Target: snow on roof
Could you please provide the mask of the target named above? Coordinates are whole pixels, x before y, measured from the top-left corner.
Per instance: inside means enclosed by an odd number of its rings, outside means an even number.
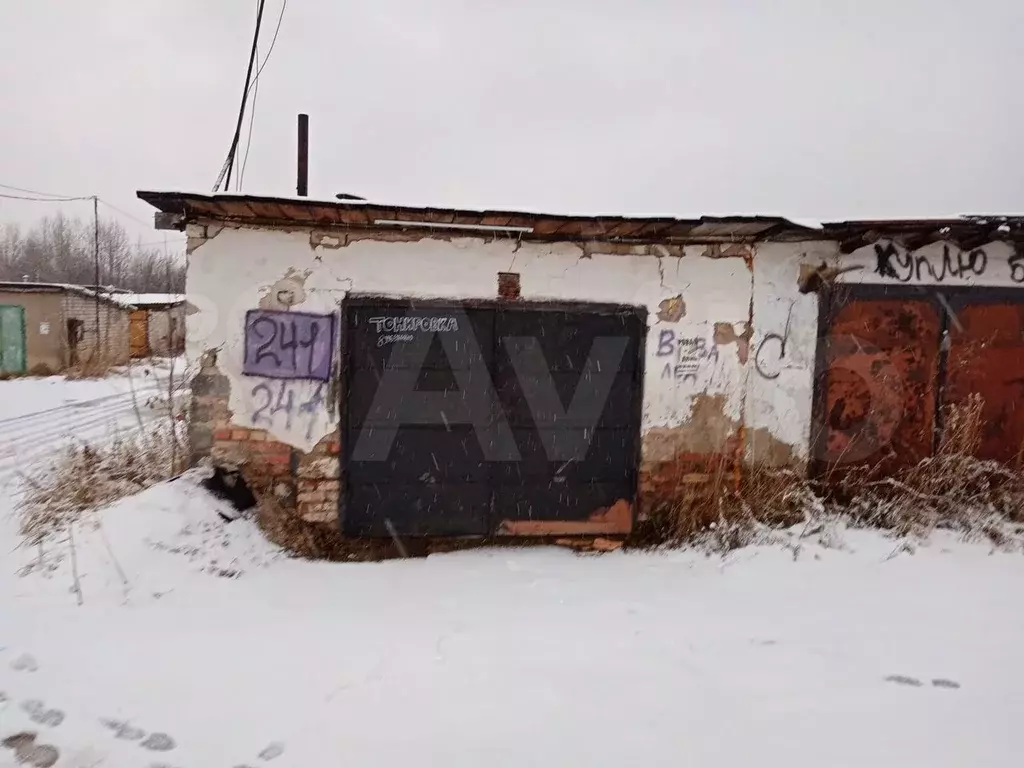
[[[137,307],[141,307],[161,305],[172,305],[184,303],[186,298],[184,294],[166,293],[126,293],[111,295],[110,298],[117,302],[120,302]]]
[[[48,282],[10,281],[0,281],[0,291],[29,292],[70,292],[90,298],[97,297],[101,300],[125,309],[152,306],[175,305],[184,303],[186,299],[185,294],[163,293],[139,293],[123,292],[110,288],[98,292],[93,288],[75,284]]]
[[[47,282],[12,281],[0,282],[0,290],[19,292],[70,292],[90,298],[98,298],[99,300],[127,308],[131,305],[121,301],[121,295],[111,295],[104,292],[97,293],[94,289],[75,284]]]

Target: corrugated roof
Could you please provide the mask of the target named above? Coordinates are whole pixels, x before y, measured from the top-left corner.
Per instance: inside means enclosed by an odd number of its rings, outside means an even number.
[[[965,216],[957,218],[849,221],[825,223],[822,228],[828,239],[839,241],[841,250],[848,253],[879,239],[893,239],[912,250],[932,242],[943,241],[952,243],[969,250],[996,240],[1024,244],[1024,216]]]
[[[968,248],[998,239],[1024,246],[1024,216],[977,215],[954,218],[845,221],[808,225],[777,216],[704,216],[697,218],[618,216],[583,216],[497,210],[474,210],[428,207],[392,206],[363,201],[180,192],[138,191],[138,197],[158,209],[158,228],[182,230],[189,221],[216,220],[235,222],[241,225],[287,225],[392,229],[403,224],[409,228],[423,227],[443,231],[494,231],[534,240],[569,241],[590,239],[656,243],[728,243],[773,240],[838,240],[846,252],[878,238],[893,238],[913,248],[937,240],[947,240]]]
[[[397,224],[381,224],[377,222],[404,222],[410,227],[426,227],[442,230],[486,228],[498,232],[513,232],[525,239],[569,241],[595,239],[659,242],[749,242],[771,238],[812,239],[821,235],[820,230],[804,227],[777,216],[735,216],[683,219],[667,217],[597,216],[576,216],[497,210],[473,210],[427,207],[391,206],[359,201],[323,200],[226,194],[139,191],[137,196],[167,215],[161,228],[182,229],[190,221],[206,219],[232,221],[242,224],[265,225],[343,226],[363,228],[396,228]]]

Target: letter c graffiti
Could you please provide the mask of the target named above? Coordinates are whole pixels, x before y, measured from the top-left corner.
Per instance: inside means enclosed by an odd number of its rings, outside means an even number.
[[[781,364],[778,370],[766,371],[766,363],[770,365],[773,360],[779,364],[785,356],[786,346],[786,340],[782,335],[775,333],[769,333],[761,340],[754,357],[754,362],[757,372],[763,377],[770,380],[777,379],[781,374]],[[777,346],[777,355],[773,356],[766,351]]]

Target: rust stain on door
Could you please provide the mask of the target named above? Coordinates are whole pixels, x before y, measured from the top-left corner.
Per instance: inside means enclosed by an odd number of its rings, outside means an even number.
[[[829,471],[856,464],[875,464],[885,473],[915,464],[932,453],[941,317],[935,305],[928,299],[853,300],[839,307],[832,317],[825,343],[824,407],[817,461]]]
[[[943,407],[961,405],[975,392],[983,398],[981,442],[976,454],[979,458],[1015,463],[1024,445],[1024,305],[1009,303],[961,303],[953,305],[956,320],[949,323],[949,345],[946,381],[943,396]]]

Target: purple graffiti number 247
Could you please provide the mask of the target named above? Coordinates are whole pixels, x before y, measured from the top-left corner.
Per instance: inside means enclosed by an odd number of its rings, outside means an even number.
[[[334,339],[334,316],[282,311],[251,310],[246,314],[243,374],[273,378],[330,380]]]

